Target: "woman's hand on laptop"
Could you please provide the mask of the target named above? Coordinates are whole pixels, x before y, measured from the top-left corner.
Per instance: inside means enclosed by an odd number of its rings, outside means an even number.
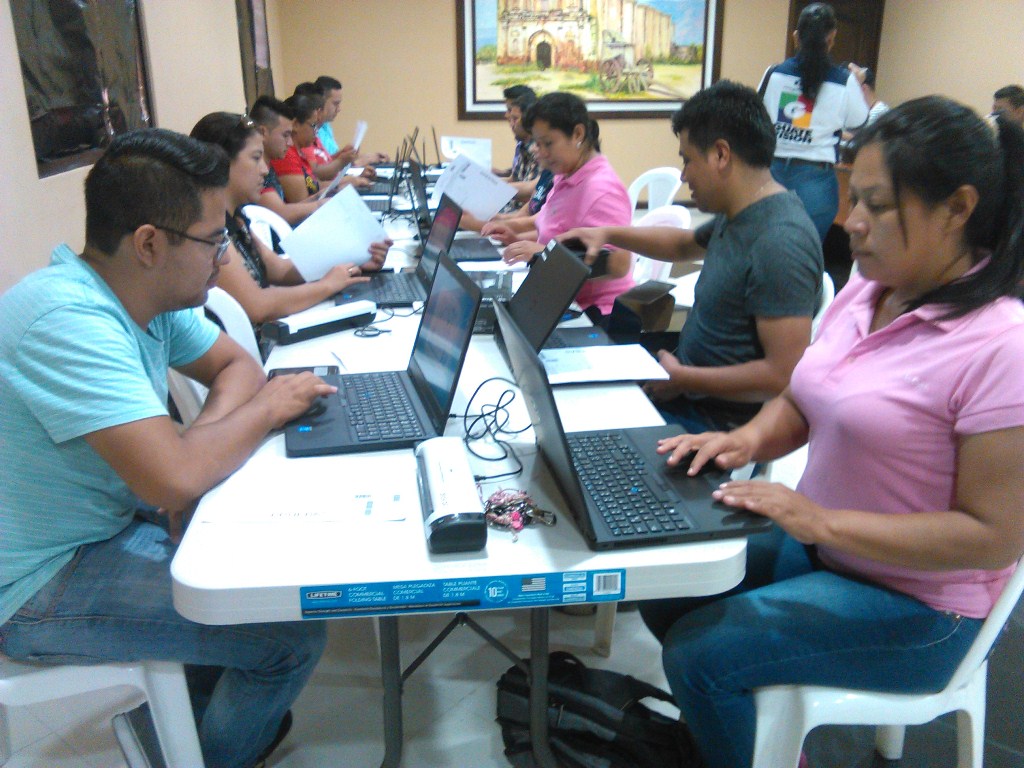
[[[527,241],[516,241],[505,248],[502,254],[502,258],[506,264],[513,264],[521,262],[529,262],[539,253],[544,250],[544,245],[540,243]]]
[[[488,221],[480,229],[482,235],[499,241],[506,246],[518,240],[518,236],[508,225],[495,221]]]
[[[369,248],[370,259],[359,267],[362,272],[373,271],[379,271],[384,265],[389,250],[394,244],[391,239],[387,238],[385,240],[372,243]]]
[[[350,263],[342,263],[330,269],[319,281],[330,287],[333,293],[337,293],[343,290],[350,285],[357,283],[367,282],[369,278],[362,275],[360,267]]]
[[[750,462],[754,451],[754,445],[740,432],[732,432],[708,432],[697,434],[682,434],[675,437],[659,440],[657,450],[658,454],[668,454],[667,464],[673,467],[678,465],[689,466],[687,473],[695,476],[705,464],[712,461],[720,469],[731,469],[743,466]]]

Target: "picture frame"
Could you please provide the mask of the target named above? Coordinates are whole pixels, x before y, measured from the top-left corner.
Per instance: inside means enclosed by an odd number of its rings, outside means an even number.
[[[540,94],[565,89],[585,99],[589,110],[600,118],[637,118],[662,117],[676,110],[684,99],[718,79],[720,70],[722,18],[725,0],[571,0],[456,0],[459,97],[459,120],[496,119],[504,116],[505,106],[502,90],[510,85],[528,85]]]

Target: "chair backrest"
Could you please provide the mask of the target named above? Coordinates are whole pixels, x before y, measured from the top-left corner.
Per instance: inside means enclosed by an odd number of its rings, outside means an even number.
[[[818,329],[823,315],[834,299],[835,295],[834,283],[830,276],[827,272],[823,272],[822,287],[821,297],[818,309],[812,318],[811,335],[812,340],[816,338]]]
[[[653,209],[671,204],[677,191],[681,185],[681,174],[679,169],[674,167],[659,167],[644,172],[633,181],[627,189],[633,211],[636,211],[640,193],[647,186],[648,208]]]
[[[664,205],[648,211],[634,226],[640,227],[665,226],[671,226],[683,229],[689,229],[691,225],[691,215],[689,209],[680,205]],[[640,285],[649,280],[665,280],[671,271],[672,263],[659,261],[637,255],[633,271],[633,278],[636,284]]]
[[[250,229],[253,235],[260,239],[268,248],[272,248],[271,231],[275,232],[280,241],[292,232],[292,227],[285,219],[275,212],[259,205],[251,204],[243,207],[243,212],[250,222]]]
[[[168,389],[182,423],[185,427],[189,427],[201,411],[209,391],[203,385],[171,368],[168,371]]]
[[[1024,555],[1016,564],[1016,569],[1010,578],[982,626],[981,630],[948,684],[947,689],[956,690],[964,685],[987,658],[991,649],[1024,591]]]
[[[210,289],[206,306],[209,310],[219,318],[227,334],[237,342],[258,361],[262,364],[262,360],[252,324],[242,306],[229,294],[222,289],[215,287]]]

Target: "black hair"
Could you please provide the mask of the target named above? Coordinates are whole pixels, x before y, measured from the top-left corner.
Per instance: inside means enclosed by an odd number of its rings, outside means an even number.
[[[320,75],[314,82],[315,85],[320,88],[321,92],[325,94],[332,90],[339,90],[343,88],[342,83],[337,79],[333,77],[325,75]]]
[[[810,99],[814,100],[832,64],[829,54],[827,40],[828,35],[837,28],[837,20],[835,12],[830,4],[817,2],[806,6],[799,15],[796,31],[799,43],[799,49],[796,55],[802,94]]]
[[[524,116],[527,111],[537,100],[537,96],[531,91],[527,93],[523,93],[518,96],[511,99],[511,105],[518,107]]]
[[[323,105],[322,97],[318,95],[308,94],[296,94],[285,100],[285,103],[292,113],[292,119],[301,123],[310,120]]]
[[[293,93],[293,95],[315,95],[323,97],[326,91],[316,82],[302,82],[295,86]]]
[[[212,144],[218,145],[225,150],[230,160],[234,160],[242,150],[249,139],[258,133],[254,122],[247,116],[224,112],[215,112],[205,116],[198,121],[189,134],[192,138]]]
[[[1024,88],[1019,85],[1008,85],[997,90],[994,94],[994,99],[1001,99],[1009,101],[1014,108],[1024,107]]]
[[[863,84],[868,86],[873,89],[875,88],[876,80],[876,72],[871,67],[865,67],[863,70],[864,77]]]
[[[564,92],[552,92],[541,97],[528,108],[523,117],[523,126],[527,133],[531,131],[536,120],[542,120],[555,129],[571,137],[576,126],[581,124],[585,129],[585,140],[595,151],[600,152],[599,126],[596,120],[589,116],[586,105],[580,97]]]
[[[117,135],[90,171],[85,181],[86,241],[88,246],[111,256],[123,238],[145,223],[185,231],[202,216],[201,193],[223,188],[228,184],[229,160],[222,148],[167,130],[153,128],[133,131]],[[167,234],[173,243],[181,240],[176,235]]]
[[[727,141],[731,151],[747,165],[757,168],[770,168],[775,150],[776,136],[773,124],[762,99],[756,91],[744,85],[728,80],[722,80],[694,94],[672,117],[672,129],[677,136],[686,129],[688,141],[705,153],[720,139]]]
[[[276,128],[280,116],[290,120],[294,119],[294,114],[290,107],[284,102],[268,95],[257,97],[249,111],[249,116],[257,126],[261,126],[271,129]]]
[[[909,191],[927,204],[938,205],[963,185],[970,185],[978,192],[978,202],[964,230],[965,244],[972,249],[975,264],[988,255],[992,258],[979,270],[920,296],[907,310],[927,304],[943,304],[951,306],[945,318],[960,317],[1004,295],[1015,295],[1024,270],[1024,129],[1002,116],[997,116],[994,127],[968,107],[940,96],[929,96],[905,102],[856,133],[852,148],[854,155],[867,146],[879,144],[891,178],[898,206],[902,192]]]
[[[536,102],[537,94],[531,87],[524,85],[514,85],[503,88],[503,96],[506,101],[514,101],[523,96],[529,96]]]

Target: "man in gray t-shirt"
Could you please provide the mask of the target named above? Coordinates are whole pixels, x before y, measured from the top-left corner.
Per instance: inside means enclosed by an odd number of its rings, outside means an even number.
[[[769,174],[775,139],[771,121],[755,91],[726,80],[694,95],[673,117],[673,129],[679,137],[684,180],[689,184],[694,201],[701,210],[717,214],[714,220],[694,231],[662,227],[598,228],[566,232],[561,238],[580,237],[594,255],[605,243],[664,261],[704,259],[692,309],[680,334],[676,355],[662,349],[658,356],[670,380],[648,383],[646,390],[668,419],[676,421],[692,432],[729,429],[750,420],[764,401],[782,392],[810,339],[811,320],[820,302],[823,262],[819,238],[799,199],[776,183]]]

